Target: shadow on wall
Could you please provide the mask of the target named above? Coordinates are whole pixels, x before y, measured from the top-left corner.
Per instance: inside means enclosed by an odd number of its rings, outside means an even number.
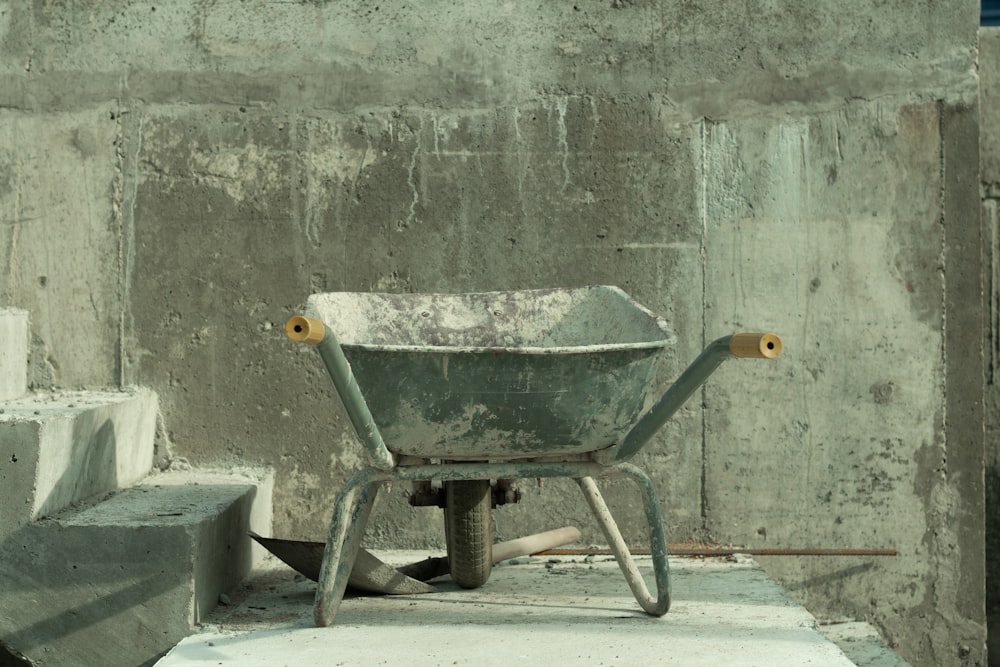
[[[1000,26],[1000,0],[982,0],[981,7],[981,19],[980,24],[983,26]]]
[[[987,655],[990,667],[1000,667],[1000,580],[1000,565],[997,561],[1000,550],[1000,514],[997,510],[1000,506],[1000,465],[987,465],[985,479],[985,497],[987,510],[985,524],[986,576],[986,609],[988,633],[987,638]]]
[[[30,667],[31,663],[21,655],[11,650],[0,639],[0,667],[19,667],[28,666]]]
[[[868,572],[874,567],[874,563],[868,562],[861,564],[839,569],[839,570],[820,576],[813,577],[805,580],[785,584],[785,589],[789,591],[795,591],[804,590],[818,586],[827,586],[833,584],[838,583],[847,578]]]
[[[37,511],[38,517],[45,517],[80,499],[86,501],[105,489],[115,489],[119,487],[118,468],[118,445],[113,421],[105,417],[98,426],[97,420],[102,418],[93,412],[86,412],[75,420],[69,441],[72,445],[64,463],[64,472],[51,487],[48,497],[43,500]]]

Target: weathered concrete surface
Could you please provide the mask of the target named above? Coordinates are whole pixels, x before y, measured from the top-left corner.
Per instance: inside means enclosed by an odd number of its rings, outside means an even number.
[[[896,559],[849,563],[814,560],[775,563],[768,568],[813,608],[835,612],[833,600],[851,597],[853,610],[886,627],[903,603],[914,622],[889,633],[905,655],[922,655],[938,663],[982,654],[982,602],[962,593],[982,587],[983,561],[981,443],[982,349],[976,325],[979,315],[979,242],[974,183],[966,174],[958,184],[938,167],[976,155],[975,108],[931,102],[886,110],[879,104],[852,105],[836,113],[773,127],[757,119],[712,127],[709,163],[717,165],[708,187],[719,192],[709,209],[707,280],[706,320],[723,329],[745,327],[751,322],[767,322],[785,335],[785,364],[749,369],[730,365],[706,392],[708,441],[734,446],[711,446],[706,453],[709,525],[714,537],[762,545],[802,544],[845,547],[893,547],[902,553]],[[926,635],[920,626],[945,606],[957,610],[947,640]],[[752,372],[766,388],[752,392],[726,386],[736,375]],[[899,581],[891,594],[870,595],[874,582],[888,577]],[[948,215],[969,223],[940,224]],[[788,183],[798,184],[789,197]]]
[[[13,308],[0,308],[0,339],[3,343],[0,347],[0,402],[20,397],[27,390],[27,363],[29,347],[29,321],[27,311]]]
[[[986,536],[986,603],[989,628],[989,653],[991,665],[1000,665],[1000,395],[998,391],[1000,364],[1000,215],[997,210],[1000,197],[1000,30],[984,28],[980,30],[980,173],[984,235],[984,271],[986,280],[985,377],[986,450],[985,454]]]
[[[887,647],[883,639],[871,625],[865,622],[853,621],[820,623],[819,631],[828,639],[836,644],[850,660],[860,667],[907,667],[908,663],[900,656]]]
[[[247,597],[234,607],[218,609],[203,631],[184,640],[158,663],[158,667],[189,665],[322,665],[334,658],[346,664],[479,665],[539,664],[776,665],[850,666],[856,664],[818,631],[815,619],[751,561],[672,559],[671,566],[676,602],[663,618],[646,617],[637,607],[613,559],[532,558],[498,566],[486,587],[472,591],[460,589],[446,579],[438,584],[440,592],[424,595],[356,598],[345,601],[335,626],[318,629],[312,626],[311,600],[316,584],[296,578],[280,564],[258,574]],[[378,555],[394,563],[418,562],[427,552],[386,552]],[[906,667],[904,661],[866,662],[868,667]],[[638,559],[642,573],[651,577],[649,559]]]
[[[254,558],[247,530],[269,531],[270,476],[247,472],[241,473],[170,473],[153,477],[98,504],[23,526],[0,544],[0,628],[6,644],[38,665],[77,665],[94,664],[132,666],[151,662],[183,637],[216,606],[220,593],[231,590],[250,570]]]
[[[174,443],[197,442],[210,422],[230,454],[241,458],[282,457],[286,483],[278,485],[278,517],[289,535],[314,538],[322,523],[311,507],[331,507],[338,485],[322,482],[326,469],[341,479],[362,463],[317,356],[285,341],[281,325],[313,289],[398,290],[501,289],[527,285],[547,286],[616,283],[687,331],[700,330],[698,304],[684,295],[700,288],[698,220],[671,213],[678,204],[694,208],[697,189],[689,166],[701,150],[698,124],[663,124],[661,107],[639,103],[635,112],[578,97],[443,118],[433,111],[383,113],[368,120],[287,118],[258,113],[212,114],[181,109],[150,113],[143,125],[145,183],[137,204],[136,261],[146,268],[132,287],[137,304],[156,303],[157,308],[136,307],[133,320],[143,334],[138,375],[163,386],[164,413],[190,415],[189,419],[168,422]],[[693,413],[673,427],[681,446],[659,457],[670,466],[653,466],[660,482],[674,486],[675,530],[688,533],[699,525],[700,475],[673,476],[670,468],[698,468],[700,421]],[[439,519],[427,510],[413,510],[395,503],[386,515],[392,536],[428,546]],[[531,224],[554,205],[569,206],[578,222],[563,227]],[[671,372],[696,355],[701,340],[687,336],[665,365]],[[553,521],[585,521],[586,511],[574,493],[570,509],[553,508]],[[221,295],[230,305],[205,310],[201,299]],[[207,262],[188,247],[214,247],[218,255]],[[568,126],[572,141],[585,144],[576,153],[561,145]],[[650,191],[636,169],[638,163],[660,186]],[[641,202],[641,213],[621,216],[633,202]],[[633,125],[635,135],[619,136],[622,125]],[[387,190],[386,183],[406,184],[402,190]],[[500,145],[500,151],[482,151],[482,145]],[[459,188],[471,168],[477,176]],[[554,179],[561,190],[546,190]]]
[[[0,103],[0,261],[4,262],[0,278],[0,302],[29,310],[32,325],[34,365],[41,367],[43,361],[55,371],[60,387],[106,387],[122,383],[119,370],[122,282],[118,270],[122,236],[117,218],[122,214],[117,128],[113,118],[116,105],[110,100],[65,114],[31,114],[9,109],[9,99]],[[44,378],[32,377],[32,385],[46,385]],[[8,18],[15,10],[8,6],[3,14]]]
[[[419,8],[401,3],[293,4],[264,20],[269,3],[226,0],[206,5],[182,1],[159,6],[130,1],[103,8],[80,3],[57,9],[40,2],[8,8],[0,25],[6,46],[0,56],[5,105],[38,110],[65,109],[130,95],[150,103],[274,104],[325,109],[433,103],[455,108],[490,107],[547,92],[587,90],[601,97],[669,90],[672,101],[696,116],[812,106],[818,101],[837,106],[843,98],[879,92],[885,96],[965,86],[978,17],[977,5],[970,1],[894,0],[876,5],[857,0],[831,5],[798,2],[785,6],[754,4],[735,9],[723,3],[680,4],[641,0],[532,6],[520,3]],[[72,75],[80,70],[91,74],[86,81]]]
[[[143,479],[152,467],[157,403],[156,394],[146,389],[133,389],[126,391],[70,391],[54,393],[33,393],[19,399],[0,404],[0,485],[4,490],[4,510],[0,515],[0,537],[9,534],[30,521],[53,514],[76,503],[127,487]]]
[[[621,1],[444,6],[364,3],[175,2],[54,5],[38,0],[0,7],[0,131],[11,157],[0,190],[0,300],[32,311],[34,383],[151,385],[162,398],[164,450],[193,461],[253,461],[276,467],[276,533],[317,540],[340,482],[360,464],[357,448],[315,356],[284,341],[279,326],[315,290],[453,291],[616,284],[667,318],[681,339],[660,373],[659,390],[712,338],[737,327],[772,328],[789,337],[784,358],[768,366],[730,363],[642,455],[661,492],[671,541],[694,535],[779,547],[845,540],[898,547],[904,556],[881,564],[817,560],[767,565],[807,603],[842,614],[868,614],[915,664],[974,664],[984,659],[975,470],[981,456],[974,333],[980,329],[975,261],[961,265],[975,239],[965,188],[976,181],[976,2],[917,0],[761,3]],[[575,522],[599,540],[572,485],[549,482],[496,515],[504,537]],[[390,547],[441,544],[439,513],[405,506],[405,489],[394,489],[376,513],[369,542]],[[642,539],[637,497],[613,485],[609,495],[631,540]]]

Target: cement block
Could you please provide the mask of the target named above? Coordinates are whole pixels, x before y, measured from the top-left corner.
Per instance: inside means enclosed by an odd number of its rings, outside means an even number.
[[[242,471],[235,473],[186,472],[161,474],[89,508],[25,525],[0,544],[0,588],[4,598],[0,610],[0,632],[9,646],[41,665],[134,665],[147,663],[189,633],[217,603],[221,593],[233,588],[249,571],[254,559],[247,530],[269,531],[271,474]]]
[[[129,486],[139,481],[149,473],[152,463],[157,401],[156,394],[146,388],[120,392],[65,392],[50,394],[34,394],[5,404],[0,413],[0,488],[4,488],[5,508],[0,515],[0,536],[8,534],[28,522],[64,509],[74,503]]]
[[[29,336],[28,313],[23,310],[11,308],[0,308],[0,401],[5,401],[23,396],[27,389],[27,363],[29,347]]]

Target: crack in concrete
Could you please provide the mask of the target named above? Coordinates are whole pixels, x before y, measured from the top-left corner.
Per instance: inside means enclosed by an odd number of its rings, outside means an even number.
[[[570,174],[568,166],[568,162],[569,154],[567,136],[567,129],[565,120],[568,104],[568,96],[562,96],[556,100],[556,109],[558,113],[558,137],[559,145],[562,151],[562,160],[563,182],[560,192],[564,193],[570,182]]]
[[[2,295],[5,302],[14,302],[14,298],[17,292],[16,285],[18,274],[17,249],[22,223],[26,220],[23,216],[23,189],[24,184],[23,171],[23,160],[19,158],[15,162],[14,179],[15,183],[14,187],[15,191],[13,215],[13,220],[10,225],[10,234],[8,239],[5,265],[8,267],[8,278]]]
[[[700,238],[701,302],[701,344],[703,348],[707,345],[707,313],[708,305],[706,301],[707,287],[707,260],[708,192],[708,127],[711,122],[708,118],[702,118],[700,125],[701,157],[699,166],[701,223]],[[700,474],[700,507],[701,529],[703,533],[708,534],[708,524],[709,502],[707,487],[708,464],[707,457],[707,411],[705,407],[706,389],[703,384],[701,391],[701,431],[700,454],[701,459]]]
[[[518,199],[520,209],[523,220],[527,220],[528,216],[526,208],[524,192],[524,183],[527,167],[527,163],[524,150],[524,141],[520,126],[521,111],[519,107],[515,105],[512,111],[512,122],[515,138],[515,150],[517,158],[517,168],[516,172]]]
[[[134,324],[131,308],[132,273],[135,259],[135,208],[138,197],[140,163],[144,119],[142,113],[132,108],[136,103],[128,94],[130,72],[126,71],[122,75],[119,86],[119,96],[114,116],[115,124],[116,155],[115,176],[112,187],[112,218],[118,238],[117,258],[119,311],[118,316],[118,340],[115,363],[115,375],[120,386],[126,386],[132,382],[133,378],[128,365],[129,354],[128,343]],[[131,154],[126,150],[132,143],[135,147]]]
[[[417,162],[422,152],[422,138],[424,126],[424,119],[422,115],[419,118],[419,126],[416,136],[416,140],[414,149],[411,155],[407,173],[407,182],[412,193],[412,199],[409,208],[408,215],[405,221],[402,225],[402,229],[409,228],[416,216],[416,208],[419,203],[419,193],[414,176],[417,166]]]

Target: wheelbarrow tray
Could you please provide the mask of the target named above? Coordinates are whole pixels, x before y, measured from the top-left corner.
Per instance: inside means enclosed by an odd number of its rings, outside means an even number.
[[[460,461],[510,460],[573,455],[608,448],[632,428],[643,409],[661,349],[675,341],[665,322],[615,287],[596,286],[583,288],[531,290],[446,295],[434,294],[327,293],[310,296],[306,313],[326,323],[339,340],[373,418],[390,452],[421,458]]]

